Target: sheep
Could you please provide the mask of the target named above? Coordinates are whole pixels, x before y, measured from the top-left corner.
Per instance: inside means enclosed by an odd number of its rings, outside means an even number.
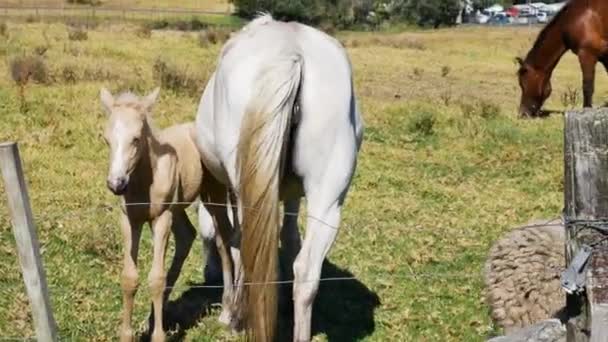
[[[564,245],[565,237],[565,231],[563,223],[559,220],[550,221],[535,221],[511,231],[493,245],[489,253],[484,272],[485,290],[485,295],[494,323],[503,329],[507,335],[515,332],[520,329],[550,318],[556,318],[560,317],[565,306],[565,296],[560,287],[560,273],[565,267]]]

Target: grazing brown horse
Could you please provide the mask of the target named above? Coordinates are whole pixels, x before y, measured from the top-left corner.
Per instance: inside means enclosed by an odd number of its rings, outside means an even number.
[[[543,104],[550,95],[552,90],[550,78],[554,69],[563,55],[569,50],[577,55],[582,69],[583,79],[584,107],[591,107],[594,89],[595,73],[595,67],[598,61],[602,63],[608,72],[608,1],[602,0],[571,0],[540,33],[532,48],[524,59],[516,58],[520,65],[518,73],[519,82],[522,92],[520,107],[520,114],[524,116],[534,116],[538,115]]]

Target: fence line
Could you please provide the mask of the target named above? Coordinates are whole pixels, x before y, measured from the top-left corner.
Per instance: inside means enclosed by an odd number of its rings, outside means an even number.
[[[470,272],[439,272],[435,273],[425,272],[419,273],[409,272],[411,273],[399,275],[392,275],[389,280],[412,280],[416,281],[419,279],[442,279],[446,280],[465,279],[478,279],[482,276],[481,272],[472,273]],[[238,287],[272,285],[281,285],[304,284],[318,281],[322,283],[330,282],[355,281],[359,279],[353,275],[349,277],[330,277],[320,278],[316,280],[301,280],[303,281],[288,280],[265,282],[251,282],[240,284],[233,284],[233,286]],[[188,290],[191,289],[223,289],[224,285],[199,285],[190,283],[190,284],[177,285],[165,288],[168,289]],[[58,287],[50,285],[51,292],[75,292],[67,287]],[[558,276],[566,267],[548,267],[544,270],[555,272]],[[12,288],[8,286],[0,289],[4,290]],[[116,283],[116,289],[121,288]]]
[[[0,4],[0,10],[4,10],[55,11],[68,11],[72,12],[77,11],[101,13],[106,12],[110,13],[115,12],[121,14],[125,12],[132,13],[145,13],[156,14],[160,13],[179,14],[217,15],[222,15],[231,14],[231,11],[220,11],[202,10],[194,8],[166,7],[125,7],[115,6],[93,7],[64,6],[34,5],[20,5]]]

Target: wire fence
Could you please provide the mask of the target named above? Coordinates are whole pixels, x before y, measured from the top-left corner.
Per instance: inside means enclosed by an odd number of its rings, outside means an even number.
[[[234,13],[234,6],[230,3],[217,1],[210,5],[212,1],[190,0],[185,2],[175,1],[147,1],[145,5],[139,5],[135,1],[114,0],[98,5],[74,5],[66,1],[57,0],[35,1],[10,1],[0,1],[0,16],[16,19],[20,18],[30,21],[58,18],[65,20],[73,18],[96,23],[101,20],[146,20],[197,19],[211,24],[222,25],[225,17]]]
[[[382,270],[376,275],[379,282],[386,281],[407,281],[422,282],[430,280],[434,281],[467,280],[482,281],[483,273],[481,269],[474,272],[469,271],[455,272],[416,272],[410,269],[409,271],[400,270],[396,272],[383,274]],[[237,207],[233,204],[197,201],[193,203],[189,202],[145,202],[121,204],[117,203],[100,203],[82,208],[78,211],[78,215],[90,214],[94,212],[102,212],[106,214],[115,214],[122,208],[158,205],[167,206],[177,205],[186,207],[202,205],[225,207],[229,213]],[[541,227],[553,227],[557,228],[565,226],[560,216],[544,221],[516,227],[515,229],[531,229]],[[357,281],[358,277],[350,276],[330,276],[317,279],[305,279],[296,281],[299,283],[308,283],[312,282],[329,283]],[[202,284],[186,283],[173,286],[169,289],[189,290],[194,289],[214,289],[221,290],[224,286],[220,284]],[[338,229],[340,228],[326,222],[322,218],[297,212],[286,211],[283,215],[314,220],[322,224],[329,229]],[[234,284],[234,286],[286,285],[295,285],[296,280],[277,280],[277,281],[261,283],[255,282],[247,282],[240,284]],[[74,289],[68,286],[66,287],[49,284],[49,293],[73,293]],[[547,267],[546,271],[557,276],[565,269],[565,265],[561,267]],[[31,338],[5,337],[0,337],[0,341],[24,341],[31,340]],[[81,207],[80,203],[70,203],[67,205]],[[242,210],[257,210],[257,208],[245,207]],[[121,288],[116,284],[116,292]],[[10,290],[9,286],[3,290]]]

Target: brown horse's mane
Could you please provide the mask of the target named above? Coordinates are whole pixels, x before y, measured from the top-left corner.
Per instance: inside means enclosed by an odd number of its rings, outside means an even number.
[[[564,16],[570,6],[571,6],[572,2],[577,2],[573,0],[566,3],[562,9],[554,16],[550,22],[546,24],[539,34],[532,48],[526,57],[526,62],[529,57],[535,53],[537,49],[539,49],[542,44],[546,39],[549,33],[561,20]]]

